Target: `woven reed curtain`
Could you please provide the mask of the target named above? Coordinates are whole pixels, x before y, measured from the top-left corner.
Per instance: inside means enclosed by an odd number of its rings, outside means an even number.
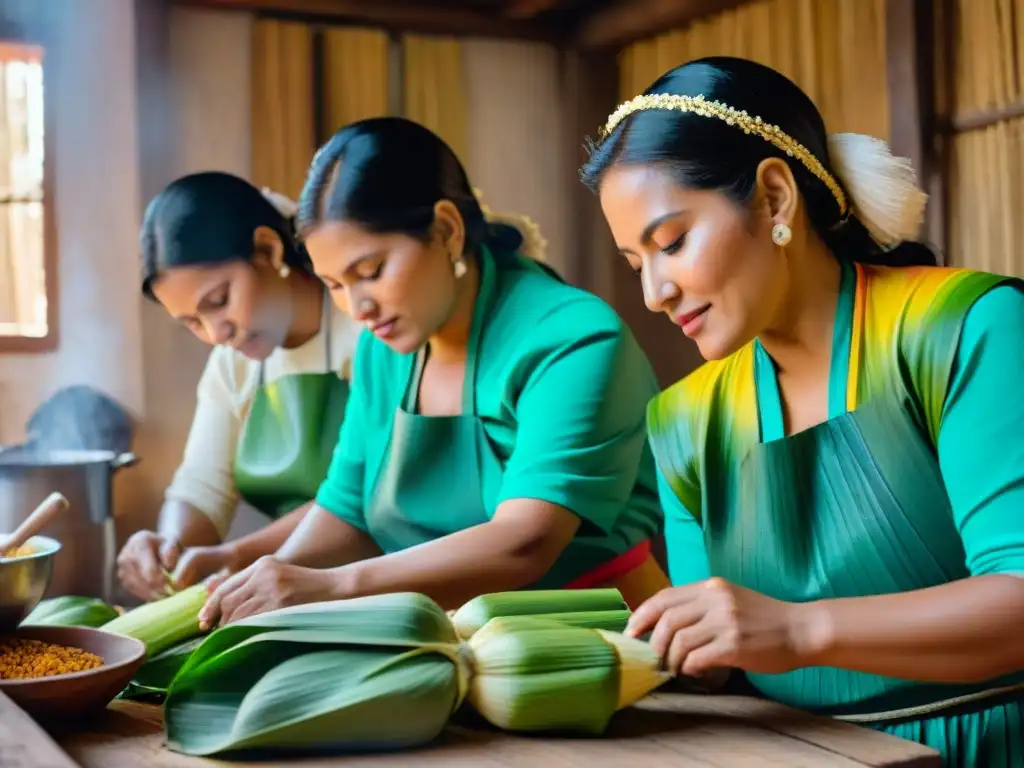
[[[1024,117],[1012,117],[981,128],[961,132],[953,137],[949,208],[949,236],[948,259],[951,264],[1024,277],[1024,218],[1021,214],[1024,197],[1020,177],[1024,169]],[[954,114],[961,116],[1020,105],[1024,100],[1024,0],[957,0],[957,33],[955,41]]]
[[[259,20],[253,25],[252,78],[252,180],[258,186],[265,186],[293,198],[298,198],[315,148],[313,31],[308,25],[274,20]]]
[[[467,157],[467,98],[462,66],[462,43],[454,38],[432,37],[408,35],[403,38],[404,116],[433,130],[447,142],[462,160]]]
[[[389,38],[387,33],[379,30],[352,28],[328,28],[323,35],[323,67],[322,104],[323,124],[321,128],[323,138],[328,137],[347,124],[363,119],[387,115],[389,110],[389,63],[388,58]]]
[[[623,100],[639,94],[667,70],[691,60],[715,54],[753,59],[783,73],[803,88],[820,109],[829,131],[854,131],[888,139],[889,123],[885,47],[885,0],[763,0],[712,16],[682,29],[631,45],[620,56],[620,92]]]

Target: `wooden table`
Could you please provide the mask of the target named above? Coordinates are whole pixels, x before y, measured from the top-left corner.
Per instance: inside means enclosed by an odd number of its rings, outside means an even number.
[[[868,729],[813,716],[762,700],[738,696],[704,696],[661,692],[618,714],[606,738],[582,739],[526,737],[452,726],[437,745],[428,749],[374,756],[321,758],[260,763],[213,761],[186,757],[164,749],[160,709],[151,705],[117,701],[98,717],[71,730],[51,730],[51,747],[63,747],[67,762],[39,751],[39,762],[18,758],[32,751],[8,743],[24,729],[8,711],[0,711],[0,768],[98,768],[211,768],[215,766],[274,766],[278,768],[319,768],[342,765],[353,768],[418,766],[453,768],[504,768],[540,765],[555,768],[663,768],[746,768],[757,766],[780,768],[862,768],[866,767],[938,768],[942,765],[936,751]]]

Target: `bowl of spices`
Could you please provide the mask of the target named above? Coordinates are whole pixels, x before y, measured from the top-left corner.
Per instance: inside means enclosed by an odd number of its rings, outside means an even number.
[[[39,535],[56,517],[69,507],[68,500],[58,492],[54,492],[39,504],[37,508],[11,533],[0,532],[0,635],[13,630],[36,606],[44,596],[52,579],[54,559],[61,548],[60,543],[50,537]]]
[[[126,687],[146,657],[146,646],[138,640],[88,627],[54,626],[23,626],[12,632],[0,636],[0,690],[28,713],[35,716],[60,716],[81,715],[104,708]]]
[[[48,537],[37,536],[15,549],[0,552],[0,636],[18,626],[31,612],[45,595],[52,576],[54,558],[60,549],[60,543]]]

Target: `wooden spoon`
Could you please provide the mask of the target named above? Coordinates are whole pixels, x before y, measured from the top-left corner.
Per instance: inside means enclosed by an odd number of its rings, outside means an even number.
[[[18,527],[15,531],[5,537],[0,536],[0,558],[4,557],[6,553],[20,547],[29,539],[36,535],[48,525],[60,513],[69,508],[69,502],[60,492],[54,492],[39,505]]]

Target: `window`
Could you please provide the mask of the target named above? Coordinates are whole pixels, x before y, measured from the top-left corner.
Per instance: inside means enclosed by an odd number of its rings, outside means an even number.
[[[0,351],[46,351],[56,347],[55,247],[49,200],[49,157],[44,102],[43,50],[40,46],[0,41]]]

